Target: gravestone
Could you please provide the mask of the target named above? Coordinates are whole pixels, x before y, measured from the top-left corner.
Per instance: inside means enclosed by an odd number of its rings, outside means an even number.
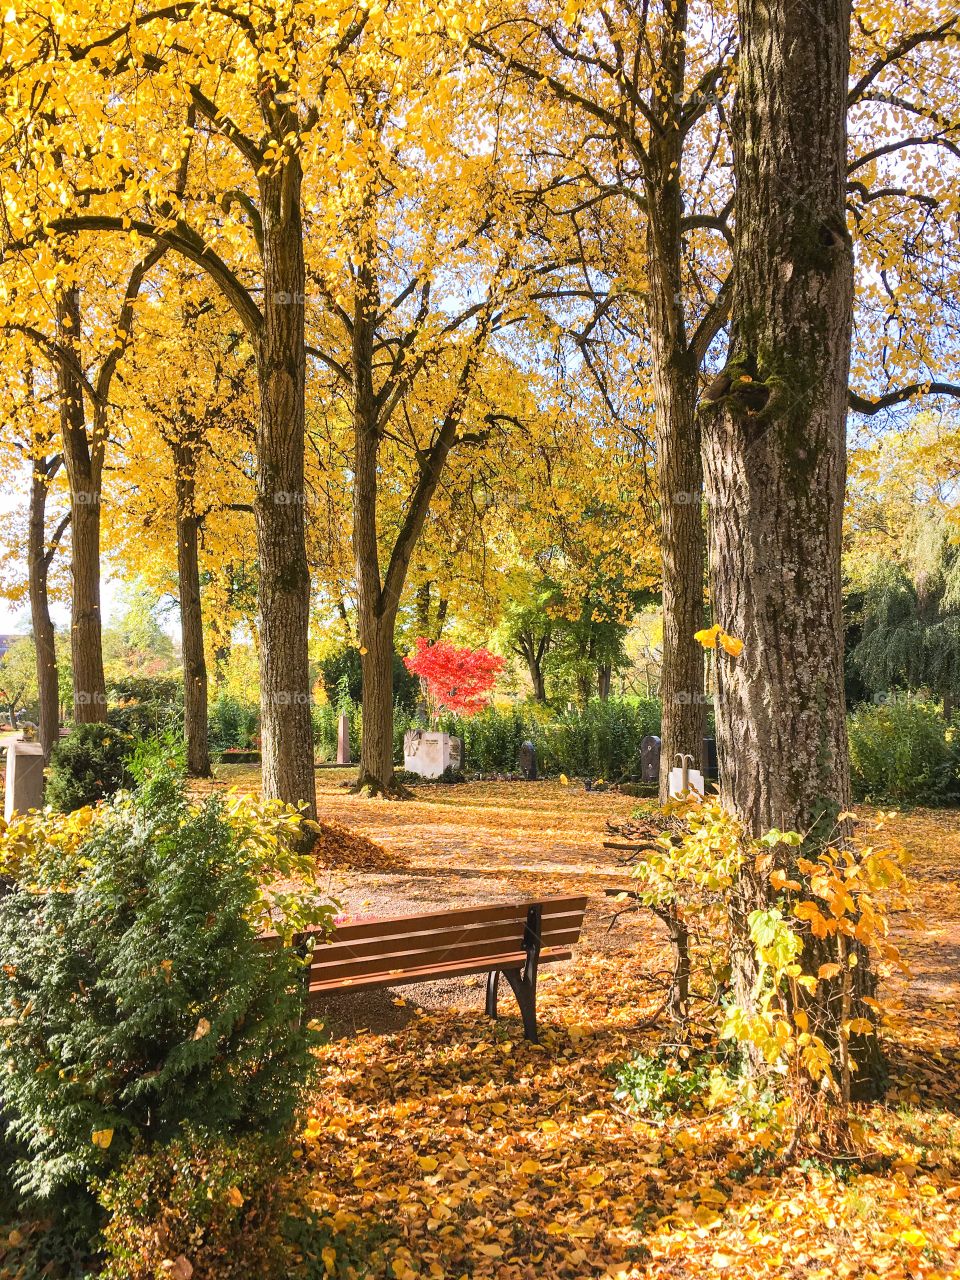
[[[526,780],[536,780],[538,775],[537,770],[537,757],[535,745],[532,741],[528,740],[521,745],[519,755],[519,765],[521,773]]]
[[[669,771],[668,794],[669,798],[683,798],[695,796],[702,799],[705,793],[703,773],[694,767],[694,757],[687,753],[678,753],[675,758],[675,766]]]
[[[455,771],[462,771],[464,762],[464,754],[463,739],[452,735],[449,740],[449,768]]]
[[[459,768],[459,764],[455,764],[452,757],[456,749],[454,743],[459,747],[459,740],[444,732],[416,729],[406,731],[404,738],[404,768],[408,771],[430,779],[440,777],[448,767]]]
[[[719,776],[717,747],[716,738],[708,737],[703,739],[703,772],[705,777],[711,780],[717,780]]]
[[[16,740],[7,743],[6,753],[5,792],[5,820],[9,822],[15,813],[25,813],[29,810],[42,808],[44,784],[44,762],[42,744]]]
[[[656,784],[659,780],[660,768],[661,740],[658,735],[647,735],[642,739],[640,748],[641,760],[641,782],[650,783]]]
[[[338,726],[337,764],[347,765],[351,763],[349,715],[343,714],[339,717]]]

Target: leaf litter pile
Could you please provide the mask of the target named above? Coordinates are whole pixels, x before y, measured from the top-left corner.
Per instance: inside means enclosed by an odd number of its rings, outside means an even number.
[[[524,1042],[509,990],[502,990],[500,1022],[484,1018],[480,983],[457,1008],[418,1008],[416,986],[397,994],[406,1023],[387,1035],[361,1030],[323,1048],[323,1086],[307,1114],[299,1149],[313,1204],[338,1234],[322,1265],[329,1276],[585,1280],[651,1280],[655,1277],[854,1277],[870,1280],[960,1277],[960,813],[926,811],[896,818],[890,828],[913,854],[914,907],[924,926],[901,939],[914,973],[895,993],[903,1008],[885,1038],[890,1075],[885,1101],[858,1109],[869,1155],[857,1162],[807,1160],[785,1169],[776,1160],[784,1138],[728,1097],[644,1118],[615,1097],[617,1070],[638,1052],[652,1053],[671,1039],[658,978],[671,960],[657,925],[640,914],[608,931],[612,908],[603,891],[625,882],[606,822],[627,822],[637,801],[548,784],[481,783],[430,792],[402,805],[322,794],[320,818],[371,831],[388,852],[402,850],[413,864],[420,896],[409,910],[425,910],[471,890],[479,902],[494,889],[522,897],[584,889],[591,895],[586,932],[573,963],[540,971],[541,1047]],[[381,879],[346,875],[343,882],[368,895],[372,913],[393,911],[394,903],[377,903]]]
[[[333,820],[325,820],[316,824],[318,829],[316,840],[311,851],[319,867],[338,870],[347,869],[370,872],[396,872],[408,869],[408,863],[401,853],[388,851],[375,841]]]

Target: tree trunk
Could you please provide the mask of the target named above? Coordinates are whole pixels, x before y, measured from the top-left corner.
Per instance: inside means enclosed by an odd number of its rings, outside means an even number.
[[[362,608],[359,615],[362,674],[362,734],[357,788],[367,788],[374,794],[392,795],[401,792],[394,782],[393,737],[394,694],[393,687],[393,668],[395,612],[377,616],[373,610]]]
[[[48,575],[52,552],[48,554],[45,523],[46,503],[50,480],[56,469],[44,460],[35,459],[32,468],[28,534],[28,574],[32,629],[35,648],[39,707],[39,737],[45,761],[49,761],[50,754],[59,737],[59,680],[54,627],[49,608]]]
[[[599,666],[597,673],[597,683],[598,695],[600,699],[605,701],[609,699],[611,690],[612,676],[612,665],[608,663]]]
[[[530,677],[535,701],[542,704],[546,702],[545,679],[543,671],[543,659],[549,647],[549,635],[541,636],[538,641],[533,631],[519,631],[514,650],[526,663]]]
[[[211,773],[208,738],[208,681],[205,657],[200,582],[198,540],[198,521],[195,508],[195,487],[196,453],[192,444],[177,443],[172,448],[174,462],[176,497],[176,530],[184,688],[184,730],[188,774],[197,777],[209,777]]]
[[[106,695],[102,653],[102,628],[100,598],[100,518],[101,484],[106,428],[104,409],[94,408],[95,419],[92,440],[87,431],[83,387],[78,374],[81,364],[81,311],[79,290],[73,286],[60,294],[57,303],[57,341],[70,359],[57,361],[57,379],[63,452],[70,490],[72,537],[72,583],[71,644],[73,679],[73,713],[76,723],[95,723],[106,719]]]
[[[808,833],[805,854],[836,837],[836,817],[849,806],[850,793],[844,698],[840,556],[846,461],[845,439],[853,295],[853,261],[845,214],[846,133],[850,0],[740,0],[739,86],[734,129],[734,159],[737,182],[733,309],[727,368],[707,394],[703,417],[710,498],[711,582],[716,622],[745,642],[738,660],[717,653],[717,731],[723,803],[743,822],[750,837],[774,827]],[[764,899],[763,885],[745,874],[733,921],[738,946],[733,977],[739,1000],[748,1000],[754,973],[745,915]],[[854,996],[871,995],[876,982],[861,948]],[[812,998],[811,1023],[829,1033],[830,1011]],[[876,1066],[873,1040],[857,1046],[864,1075]]]
[[[681,182],[684,136],[677,103],[684,101],[686,0],[677,0],[665,29],[658,54],[664,80],[661,128],[651,132],[649,150],[651,180],[646,185],[647,241],[650,298],[648,317],[651,337],[658,489],[660,498],[663,599],[662,698],[660,796],[664,803],[669,796],[669,772],[678,753],[691,755],[697,768],[702,764],[705,712],[703,688],[703,649],[692,637],[704,625],[705,537],[701,512],[703,484],[700,427],[696,412],[698,363],[687,342],[683,308],[682,239],[683,200]]]
[[[417,636],[431,638],[430,619],[431,585],[428,580],[418,586],[415,597],[416,605],[416,618]]]
[[[258,342],[257,367],[260,407],[257,429],[257,471],[255,509],[259,574],[258,612],[261,697],[262,781],[264,796],[300,806],[308,819],[317,816],[308,650],[310,580],[305,544],[304,477],[305,394],[304,271],[300,163],[290,156],[280,169],[260,176],[263,229],[263,328]]]

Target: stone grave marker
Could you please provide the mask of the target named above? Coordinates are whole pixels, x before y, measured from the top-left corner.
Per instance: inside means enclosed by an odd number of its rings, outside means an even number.
[[[641,758],[641,782],[655,784],[659,781],[660,765],[661,741],[660,737],[656,735],[647,735],[642,739],[640,748]]]
[[[342,714],[338,721],[338,733],[337,764],[344,765],[349,765],[351,761],[350,738],[350,727],[348,715]]]
[[[536,780],[538,775],[537,770],[537,756],[535,744],[528,739],[521,745],[519,755],[519,766],[522,774],[526,780]]]
[[[5,820],[9,822],[15,813],[25,813],[29,810],[42,808],[44,785],[44,765],[43,750],[40,743],[15,740],[8,742],[6,751],[5,794]]]

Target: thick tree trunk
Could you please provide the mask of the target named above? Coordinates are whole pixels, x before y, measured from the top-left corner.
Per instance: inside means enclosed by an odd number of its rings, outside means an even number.
[[[28,574],[32,629],[35,648],[39,706],[39,737],[45,761],[49,761],[50,755],[59,735],[59,682],[54,627],[49,608],[48,575],[51,557],[48,553],[46,534],[46,501],[52,472],[49,464],[37,458],[33,463],[29,512],[28,543]]]
[[[211,772],[208,738],[208,681],[204,647],[203,622],[200,587],[198,536],[198,521],[195,508],[195,481],[196,459],[195,449],[189,444],[175,444],[173,449],[176,495],[176,532],[184,685],[184,731],[188,774],[197,777],[209,777]]]
[[[604,664],[598,667],[597,676],[597,689],[599,698],[605,701],[609,699],[611,690],[612,676],[612,666],[609,664]]]
[[[257,478],[255,506],[259,575],[258,611],[261,697],[262,781],[264,796],[300,806],[306,817],[316,818],[316,799],[308,649],[310,582],[305,543],[304,478],[305,388],[304,267],[299,160],[290,157],[279,171],[261,176],[264,287],[262,331],[258,341],[257,366],[260,406],[257,428]]]
[[[708,393],[703,417],[710,506],[711,582],[716,621],[745,644],[736,661],[717,654],[717,731],[723,801],[753,837],[774,826],[809,833],[805,853],[836,836],[836,817],[850,802],[844,698],[840,558],[845,476],[845,439],[853,294],[853,257],[845,219],[846,133],[850,0],[739,0],[741,45],[733,147],[737,185],[733,312],[727,368]],[[763,899],[763,887],[746,873],[733,923],[738,944],[734,979],[740,1001],[748,1001],[754,973],[745,915]],[[855,998],[873,992],[874,978],[862,950],[854,973]],[[813,999],[810,1022],[829,1034],[832,1013]],[[857,1046],[865,1075],[876,1065],[873,1041]]]
[[[98,420],[104,411],[95,407],[92,437],[87,433],[83,386],[78,375],[81,364],[81,311],[79,290],[75,286],[61,293],[57,303],[57,343],[70,359],[57,361],[57,378],[63,453],[70,490],[72,537],[72,584],[71,639],[74,720],[79,723],[102,722],[106,716],[106,695],[102,653],[102,627],[100,597],[100,519],[101,483],[107,422]]]
[[[849,786],[843,686],[840,542],[845,480],[845,439],[853,289],[852,251],[845,223],[846,140],[845,101],[849,55],[849,0],[826,0],[814,11],[805,0],[741,0],[740,80],[735,133],[737,209],[730,355],[723,379],[710,390],[703,415],[710,496],[711,584],[716,621],[746,644],[738,660],[717,660],[717,727],[724,797],[754,836],[773,826],[804,831],[820,819],[829,829],[838,810],[848,808]]]
[[[663,599],[662,698],[660,800],[668,799],[669,772],[678,753],[692,755],[696,767],[701,766],[706,713],[703,689],[703,649],[692,637],[704,625],[705,537],[701,512],[703,484],[700,427],[696,412],[698,364],[688,344],[683,310],[681,168],[685,141],[676,104],[684,99],[686,2],[677,0],[659,50],[664,86],[662,127],[649,137],[650,181],[647,185],[647,248],[650,295],[648,318],[651,336],[658,488],[660,498]]]

